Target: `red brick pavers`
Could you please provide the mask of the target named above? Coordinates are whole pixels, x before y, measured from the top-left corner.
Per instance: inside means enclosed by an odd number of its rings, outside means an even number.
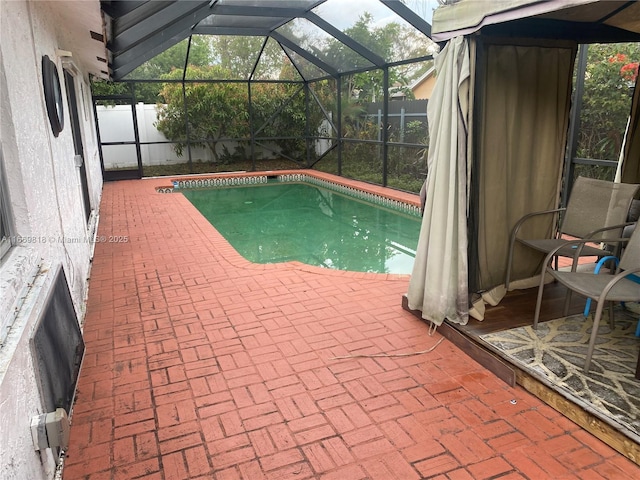
[[[409,277],[328,271],[299,264],[253,265],[242,259],[181,194],[156,194],[157,179],[105,184],[99,229],[84,327],[86,350],[72,421],[71,442],[63,473],[64,480],[138,479],[297,479],[456,479],[631,478],[639,474],[637,466],[520,388],[509,387],[446,340],[430,353],[408,357],[332,360],[335,356],[421,351],[435,345],[441,335],[428,336],[428,326],[400,307]]]

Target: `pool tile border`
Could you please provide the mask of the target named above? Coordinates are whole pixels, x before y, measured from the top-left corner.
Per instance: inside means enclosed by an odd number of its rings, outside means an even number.
[[[306,172],[302,173],[292,173],[271,172],[264,173],[194,178],[172,179],[172,186],[163,186],[155,188],[158,193],[170,193],[187,188],[217,188],[233,186],[266,184],[269,179],[274,179],[279,182],[286,183],[303,182],[325,188],[361,200],[407,214],[420,217],[420,207],[415,203],[405,201],[378,193],[372,192],[354,185],[350,185],[317,176]]]
[[[420,210],[416,205],[390,198],[386,196],[362,190],[358,188],[337,183],[306,174],[286,174],[278,176],[278,181],[285,182],[303,182],[318,186],[362,200],[411,215],[420,216]]]

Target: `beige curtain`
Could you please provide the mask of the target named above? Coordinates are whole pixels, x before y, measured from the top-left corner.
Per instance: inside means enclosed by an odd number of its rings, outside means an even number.
[[[437,325],[441,325],[445,318],[452,322],[466,324],[468,320],[467,243],[467,221],[466,217],[467,199],[467,159],[466,150],[470,67],[468,42],[462,37],[457,37],[448,42],[435,60],[436,72],[436,82],[427,108],[430,142],[427,160],[428,173],[423,190],[425,195],[425,206],[414,266],[407,293],[408,306],[412,309],[422,311],[422,317]]]
[[[530,212],[554,208],[558,206],[570,106],[573,63],[577,45],[563,44],[559,46],[484,44],[480,49],[476,93],[480,97],[475,118],[477,149],[474,163],[475,213],[475,224],[470,227],[478,233],[472,236],[471,261],[476,256],[472,271],[476,274],[470,282],[473,291],[482,292],[495,303],[504,293],[503,289],[510,231],[519,218]],[[515,250],[513,279],[531,277],[539,269],[542,257],[523,248]],[[522,235],[549,235],[555,227],[551,217],[528,223],[522,231]],[[478,313],[471,312],[476,318],[482,319],[482,304]]]

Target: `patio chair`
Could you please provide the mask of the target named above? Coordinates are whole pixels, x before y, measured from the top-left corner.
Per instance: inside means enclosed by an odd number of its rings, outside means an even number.
[[[618,238],[622,236],[622,229],[634,222],[628,222],[627,218],[632,200],[638,191],[640,185],[619,183],[582,177],[578,177],[575,181],[567,207],[527,214],[517,221],[511,233],[507,262],[505,285],[507,292],[510,284],[514,250],[516,242],[543,253],[555,251],[556,267],[558,257],[594,256],[601,257],[612,254],[605,248],[601,248],[597,245],[607,238]],[[536,239],[520,238],[518,235],[523,224],[532,218],[543,215],[557,215],[564,211],[560,228],[554,238]],[[572,244],[568,244],[567,236],[573,239],[591,238],[597,244],[584,245],[579,248]],[[574,268],[578,264],[574,261]]]
[[[584,368],[584,372],[588,373],[590,366],[600,321],[605,304],[609,302],[610,307],[609,318],[610,327],[614,327],[613,308],[613,302],[635,302],[640,301],[640,284],[636,274],[640,273],[640,229],[635,229],[630,238],[609,239],[607,242],[621,244],[627,242],[614,275],[596,274],[592,272],[564,271],[553,270],[550,265],[558,250],[565,247],[560,246],[548,253],[544,263],[546,271],[556,280],[568,288],[568,294],[575,292],[597,302]],[[533,323],[533,328],[537,330],[544,288],[544,275],[542,275],[539,288]],[[570,245],[579,247],[592,239],[569,241]],[[568,313],[566,304],[564,316]]]

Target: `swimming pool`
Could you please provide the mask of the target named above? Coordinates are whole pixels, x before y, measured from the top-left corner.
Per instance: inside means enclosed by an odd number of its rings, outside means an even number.
[[[411,274],[420,228],[420,219],[417,210],[391,202],[386,207],[318,185],[301,182],[280,182],[271,180],[264,183],[180,190],[192,203],[244,258],[255,263],[276,263],[296,260],[306,264],[346,271]]]

